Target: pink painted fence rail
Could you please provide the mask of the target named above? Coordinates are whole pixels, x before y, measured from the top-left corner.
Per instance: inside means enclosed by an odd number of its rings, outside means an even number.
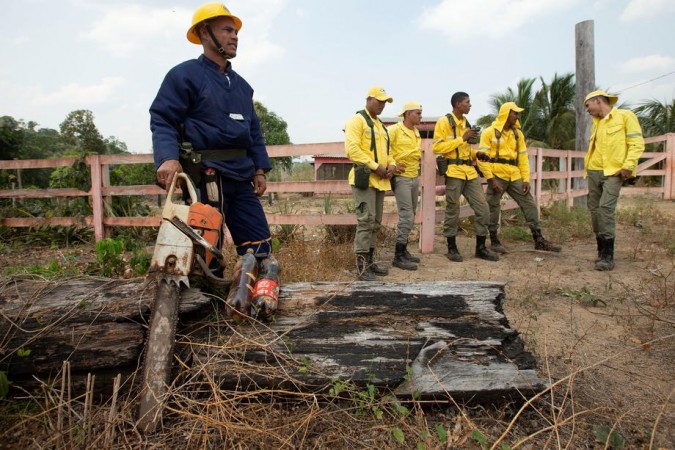
[[[92,205],[93,215],[85,218],[63,217],[44,218],[40,217],[0,217],[0,225],[12,227],[67,226],[71,225],[93,227],[96,240],[103,239],[107,227],[154,227],[159,225],[160,219],[156,217],[117,217],[106,215],[105,199],[114,196],[143,195],[163,195],[165,191],[154,185],[124,186],[111,186],[107,171],[110,165],[152,163],[152,154],[136,154],[132,155],[94,155],[86,158],[86,163],[90,166],[92,186],[89,191],[74,189],[22,189],[0,190],[0,198],[18,199],[68,197],[89,197]],[[583,158],[583,152],[537,148],[529,148],[532,171],[533,193],[538,206],[552,201],[565,201],[569,207],[573,204],[574,198],[586,195],[588,190],[573,188],[573,179],[582,178],[582,170],[567,170],[573,166],[573,160]],[[622,190],[622,195],[656,194],[665,199],[675,199],[675,132],[646,139],[646,143],[664,143],[660,151],[645,152],[638,167],[638,175],[662,177],[661,185],[656,187],[629,187]],[[435,206],[436,196],[444,194],[444,186],[438,185],[435,164],[435,156],[431,150],[431,140],[425,139],[423,143],[422,173],[420,181],[421,191],[421,201],[416,220],[420,225],[420,250],[425,253],[433,251],[435,227],[442,219],[443,211]],[[344,180],[297,182],[268,182],[268,192],[289,193],[341,194],[350,195],[352,190]],[[269,224],[330,225],[356,224],[354,214],[268,214]],[[343,153],[343,142],[270,146],[268,150],[271,157],[317,156]],[[52,168],[74,165],[76,157],[50,159],[0,161],[0,170]],[[544,159],[558,159],[560,171],[544,171]],[[543,189],[543,180],[558,180],[557,191]],[[394,226],[398,218],[395,213],[384,214],[383,223]],[[461,211],[461,217],[467,217],[473,213],[466,205]],[[505,208],[516,208],[515,202],[507,202]],[[653,168],[663,161],[662,168]]]

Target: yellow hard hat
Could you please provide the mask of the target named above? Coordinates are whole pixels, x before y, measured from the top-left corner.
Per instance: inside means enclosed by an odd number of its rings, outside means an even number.
[[[242,25],[242,21],[237,17],[231,14],[230,12],[223,3],[215,2],[210,2],[202,5],[195,10],[192,20],[192,24],[187,33],[187,39],[192,43],[197,44],[201,44],[201,40],[195,31],[195,27],[200,23],[206,20],[222,16],[231,18],[237,31],[241,29]]]

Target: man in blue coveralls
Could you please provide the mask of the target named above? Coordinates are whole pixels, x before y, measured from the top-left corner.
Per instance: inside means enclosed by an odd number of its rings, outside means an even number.
[[[186,171],[199,187],[202,201],[220,209],[240,256],[251,247],[259,261],[271,253],[271,237],[269,227],[259,198],[266,190],[266,174],[271,168],[259,121],[254,109],[252,87],[233,69],[229,60],[237,56],[238,33],[243,23],[221,3],[205,3],[195,10],[187,36],[188,41],[203,46],[203,55],[175,66],[167,74],[150,109],[154,158],[158,184],[168,189],[175,174]]]

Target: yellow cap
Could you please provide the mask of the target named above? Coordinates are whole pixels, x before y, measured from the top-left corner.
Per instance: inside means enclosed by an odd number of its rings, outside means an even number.
[[[618,100],[618,96],[608,94],[608,93],[603,90],[595,90],[586,95],[585,100],[584,98],[584,103],[590,99],[598,96],[602,96],[607,98],[609,103],[609,105],[614,105]]]
[[[416,110],[422,110],[422,106],[420,103],[413,101],[407,101],[403,106],[402,110],[400,114],[398,114],[399,117],[403,117],[405,112],[407,111]]]
[[[387,94],[384,88],[380,86],[376,86],[369,89],[366,98],[373,97],[380,101],[386,101],[390,103],[393,102],[393,98]]]
[[[215,2],[210,2],[202,5],[195,10],[192,20],[192,24],[187,33],[187,39],[192,43],[197,44],[201,44],[201,40],[195,31],[195,27],[200,23],[206,20],[222,16],[231,18],[236,29],[240,30],[242,26],[242,21],[237,17],[231,14],[230,12],[223,3]]]

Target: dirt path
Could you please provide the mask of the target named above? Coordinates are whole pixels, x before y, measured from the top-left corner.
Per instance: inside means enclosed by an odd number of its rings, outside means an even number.
[[[675,202],[655,201],[648,206],[658,211],[659,223],[647,230],[638,216],[632,225],[618,224],[615,255],[616,268],[610,272],[599,272],[592,269],[597,254],[595,237],[565,241],[561,254],[534,251],[532,242],[506,240],[505,245],[511,251],[497,262],[487,262],[474,257],[474,239],[464,236],[458,237],[458,245],[465,260],[460,264],[446,260],[444,240],[438,235],[433,254],[423,255],[419,270],[414,272],[391,268],[387,279],[402,281],[441,280],[489,280],[507,282],[505,312],[512,326],[521,333],[529,350],[538,358],[542,372],[558,380],[586,367],[575,375],[571,383],[564,382],[554,393],[561,405],[574,400],[577,412],[597,408],[591,421],[594,425],[617,425],[623,434],[632,436],[629,442],[648,442],[651,429],[658,417],[657,436],[670,445],[675,445],[675,321],[675,260],[662,243],[675,229]],[[634,200],[621,199],[620,208],[633,208]],[[393,255],[383,251],[380,258],[386,261]],[[555,237],[544,230],[544,235],[556,241]]]

